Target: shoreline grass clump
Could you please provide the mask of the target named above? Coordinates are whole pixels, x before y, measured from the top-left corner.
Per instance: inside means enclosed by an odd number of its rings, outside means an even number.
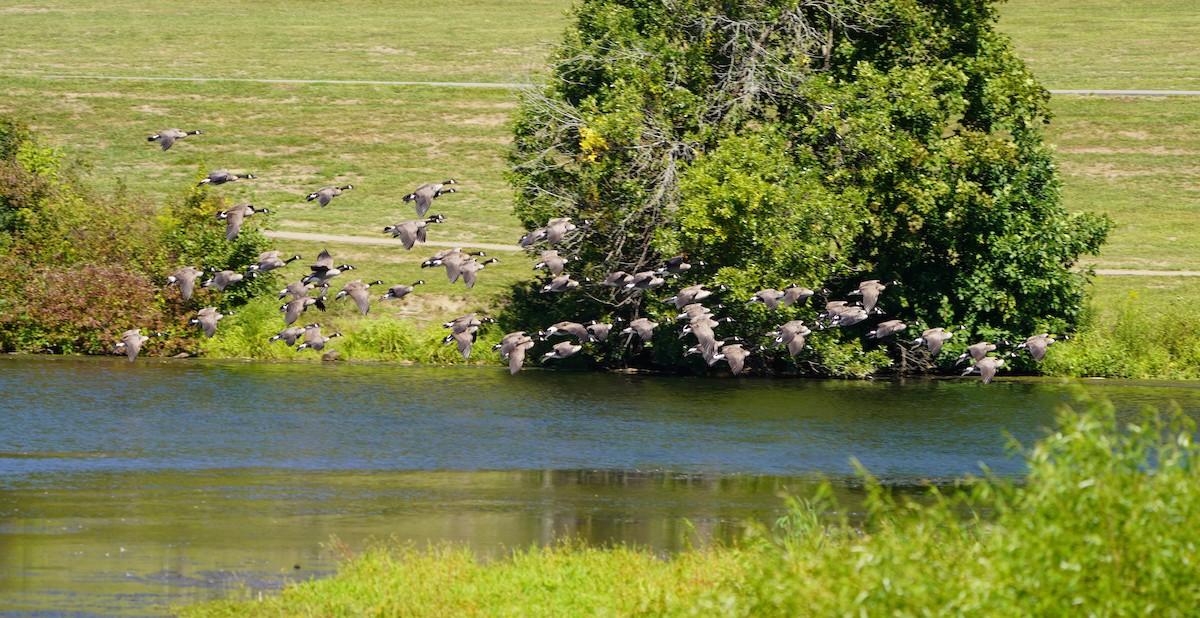
[[[1179,302],[1166,319],[1160,309],[1161,304],[1135,290],[1103,303],[1097,300],[1092,301],[1090,322],[1073,339],[1049,356],[1040,370],[1046,374],[1073,377],[1102,377],[1106,378],[1194,380],[1200,377],[1200,335],[1193,326],[1200,320],[1200,311],[1185,303]]]
[[[753,524],[740,543],[695,549],[668,558],[627,546],[598,548],[565,541],[553,547],[517,549],[509,557],[486,564],[468,548],[440,545],[423,551],[408,545],[380,544],[347,561],[336,576],[290,587],[278,596],[259,600],[215,602],[181,609],[181,616],[576,616],[721,616],[892,615],[903,616],[1188,615],[1200,604],[1196,528],[1200,523],[1200,472],[1195,421],[1177,409],[1164,413],[1148,410],[1133,418],[1120,418],[1109,403],[1087,402],[1082,413],[1063,407],[1054,430],[1024,453],[1029,473],[1019,483],[993,479],[970,482],[925,501],[895,496],[872,482],[863,519],[852,524],[824,492],[809,500],[791,500],[789,514],[771,526]]]

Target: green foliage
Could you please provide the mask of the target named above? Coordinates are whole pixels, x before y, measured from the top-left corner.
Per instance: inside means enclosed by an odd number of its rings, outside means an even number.
[[[269,249],[269,240],[258,230],[271,218],[271,213],[259,213],[247,218],[238,236],[232,241],[225,240],[225,223],[215,217],[217,213],[232,206],[228,199],[204,186],[197,186],[193,183],[182,195],[169,202],[162,216],[163,228],[160,243],[175,264],[187,264],[206,270],[229,270],[246,273],[249,266],[256,263],[259,254]],[[278,291],[282,286],[277,275],[269,273],[261,276],[248,277],[229,287],[213,301],[220,309],[232,309],[243,305],[250,299]],[[197,180],[205,176],[207,171],[197,171]]]
[[[1165,319],[1159,307],[1153,303],[1142,302],[1136,292],[1130,292],[1103,312],[1093,309],[1094,316],[1086,327],[1067,344],[1055,346],[1043,363],[1043,370],[1050,374],[1077,377],[1107,377],[1111,378],[1192,380],[1200,378],[1200,335],[1193,326],[1200,322],[1200,313],[1195,307],[1180,305],[1174,308],[1169,319]]]
[[[789,512],[772,527],[754,523],[740,544],[689,551],[665,559],[647,551],[622,546],[604,549],[563,542],[553,547],[517,549],[506,559],[483,563],[466,548],[439,546],[426,550],[383,544],[345,562],[336,576],[290,587],[274,598],[208,604],[182,609],[183,616],[461,615],[516,616],[808,616],[845,615],[934,616],[1191,615],[1200,603],[1194,530],[1200,523],[1200,472],[1195,422],[1179,410],[1162,413],[1150,410],[1123,419],[1105,402],[1089,402],[1081,413],[1063,407],[1054,430],[1023,453],[1029,472],[1021,482],[975,481],[921,498],[888,491],[866,477],[868,500],[852,522],[845,505],[834,504],[828,487],[809,499],[788,499]]]
[[[234,242],[224,241],[224,225],[213,217],[224,202],[195,189],[172,204],[161,217],[155,204],[130,193],[120,183],[112,195],[102,195],[87,185],[81,165],[68,161],[56,150],[40,146],[34,134],[18,120],[0,117],[0,243],[0,267],[8,274],[0,283],[0,349],[7,351],[108,354],[121,331],[132,328],[169,333],[168,342],[148,345],[145,354],[174,353],[188,348],[196,333],[184,325],[200,302],[214,301],[222,308],[237,306],[275,286],[270,276],[233,288],[216,298],[202,290],[191,303],[182,303],[174,293],[160,293],[166,275],[185,262],[244,271],[267,246],[265,237],[249,228]]]
[[[582,257],[581,271],[595,280],[619,269],[634,273],[677,253],[708,262],[670,289],[699,281],[729,284],[731,296],[745,299],[758,288],[796,283],[841,297],[860,279],[902,280],[884,306],[892,315],[936,325],[960,324],[1015,340],[1037,329],[1067,332],[1078,326],[1085,277],[1073,269],[1080,254],[1097,252],[1112,225],[1106,217],[1068,214],[1062,207],[1057,172],[1040,133],[1048,117],[1048,94],[1013,53],[1008,40],[993,31],[995,2],[982,0],[803,3],[749,0],[731,3],[694,0],[667,6],[624,0],[583,1],[552,62],[553,79],[545,88],[525,93],[515,122],[511,180],[518,193],[517,214],[530,230],[559,215],[590,221],[587,232],[559,248]],[[664,316],[654,301],[670,294],[637,296],[597,293],[584,304],[585,313]],[[527,328],[546,317],[578,319],[581,307],[538,302],[514,320]],[[765,323],[751,319],[737,334],[757,340]],[[816,359],[820,373],[843,373]]]

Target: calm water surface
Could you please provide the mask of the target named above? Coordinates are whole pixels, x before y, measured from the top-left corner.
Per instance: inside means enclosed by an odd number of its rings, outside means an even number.
[[[1005,448],[1011,438],[1028,445],[1042,434],[1058,405],[1072,401],[1080,390],[1108,397],[1124,411],[1175,404],[1200,417],[1200,389],[1194,384],[1087,383],[1080,388],[1055,381],[1003,380],[984,386],[977,379],[892,382],[718,379],[525,371],[512,377],[504,369],[146,360],[1,358],[0,371],[0,616],[58,616],[167,615],[171,605],[266,591],[333,571],[343,548],[359,550],[377,539],[466,542],[487,556],[569,535],[600,543],[629,542],[671,552],[694,542],[735,539],[747,519],[770,520],[782,512],[781,492],[805,492],[817,477],[836,479],[848,505],[856,497],[852,459],[891,483],[910,485],[980,472],[981,463],[1002,476],[1020,476],[1023,467]]]

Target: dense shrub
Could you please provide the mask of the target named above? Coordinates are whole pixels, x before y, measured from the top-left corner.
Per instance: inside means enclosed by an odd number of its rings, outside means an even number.
[[[172,353],[193,348],[198,331],[185,325],[192,312],[207,302],[228,309],[270,289],[276,283],[267,277],[218,295],[201,289],[191,302],[182,302],[174,292],[162,293],[166,276],[182,264],[244,270],[267,245],[265,237],[249,227],[233,242],[224,241],[224,226],[213,214],[227,206],[225,200],[193,187],[163,208],[118,186],[111,195],[100,194],[86,183],[86,170],[53,149],[40,146],[34,134],[18,120],[0,116],[0,266],[7,275],[0,279],[0,350],[28,352],[107,353],[123,331],[132,328],[170,333],[167,341],[154,340],[144,353]]]
[[[739,320],[725,331],[758,343],[772,326],[797,316],[811,321],[815,312],[808,308],[772,314],[736,308],[758,289],[795,283],[842,298],[863,279],[901,280],[881,304],[894,317],[923,320],[929,326],[963,325],[991,338],[1017,340],[1039,331],[1070,332],[1079,324],[1085,276],[1074,268],[1080,255],[1097,252],[1112,225],[1108,218],[1064,211],[1054,161],[1041,139],[1050,97],[993,26],[997,17],[994,0],[792,2],[772,0],[645,2],[638,0],[584,0],[552,60],[548,85],[524,93],[515,122],[511,180],[519,195],[515,212],[530,230],[563,215],[589,225],[559,249],[583,259],[572,271],[598,281],[611,272],[649,270],[676,253],[707,262],[657,292],[631,295],[598,288],[572,299],[537,297],[513,305],[511,321],[528,330],[556,321],[613,315],[671,317],[660,301],[677,288],[696,282],[728,285],[726,312]],[[876,368],[889,362],[854,330],[822,333],[827,342],[786,363],[833,375],[858,372],[840,359],[854,358]],[[656,349],[653,363],[680,365],[678,345]]]

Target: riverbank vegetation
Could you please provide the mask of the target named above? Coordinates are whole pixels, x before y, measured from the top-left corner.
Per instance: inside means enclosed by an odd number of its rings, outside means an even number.
[[[793,500],[789,515],[770,525],[754,525],[745,540],[733,545],[701,548],[666,557],[632,547],[596,548],[564,543],[556,547],[516,549],[508,558],[482,563],[466,548],[443,546],[425,549],[382,544],[347,560],[335,576],[290,587],[277,597],[207,604],[183,609],[181,616],[519,616],[609,615],[614,616],[982,615],[987,616],[1067,615],[1188,615],[1200,603],[1194,530],[1200,523],[1200,472],[1194,422],[1179,410],[1121,418],[1105,403],[1089,402],[1079,410],[1061,409],[1054,431],[1022,452],[1029,474],[1018,483],[984,479],[937,493],[926,503],[895,497],[869,482],[871,496],[861,521],[854,523],[822,494],[811,500]]]
[[[331,17],[328,9],[284,10],[285,4],[213,5],[239,16],[217,32],[178,31],[164,42],[163,25],[179,18],[177,7],[152,1],[133,4],[55,1],[5,11],[13,54],[0,59],[1,111],[30,122],[43,146],[53,148],[88,181],[93,192],[129,200],[123,207],[154,212],[182,199],[197,173],[220,166],[257,172],[260,181],[222,188],[227,200],[272,207],[267,229],[372,236],[395,219],[400,197],[417,183],[449,175],[460,179],[460,193],[439,202],[452,223],[429,233],[432,241],[511,243],[522,233],[503,174],[516,101],[511,89],[385,84],[138,81],[150,77],[191,78],[508,82],[543,78],[547,42],[559,40],[568,20],[566,0],[530,0],[498,10],[454,1],[431,8],[405,0],[381,10],[374,3],[346,2],[336,10],[340,36],[295,47],[295,33],[319,31]],[[1071,213],[1090,210],[1110,215],[1117,225],[1094,264],[1106,268],[1200,269],[1200,234],[1193,234],[1196,196],[1191,153],[1200,148],[1200,100],[1162,97],[1105,98],[1056,95],[1048,101],[1053,117],[1046,130],[1062,180],[1062,205]],[[1189,54],[1196,18],[1169,2],[1140,3],[1134,16],[1118,2],[1079,3],[1011,0],[998,6],[1001,31],[1012,37],[1014,49],[1048,88],[1193,88],[1195,54]],[[372,309],[371,319],[401,319],[417,330],[478,307],[492,312],[507,286],[531,275],[531,258],[515,253],[504,257],[472,293],[433,284],[389,311]],[[388,283],[411,282],[430,273],[414,266],[420,257],[383,246],[333,246]],[[207,133],[162,154],[143,137],[164,124],[201,124]],[[333,181],[353,181],[358,188],[350,201],[320,210],[302,202],[305,192]],[[252,342],[166,349],[156,339],[149,344],[149,354],[184,352],[252,357],[265,346]],[[454,24],[437,43],[390,36],[415,24],[437,24],[442,11],[456,14]],[[1040,371],[1075,373],[1115,367],[1103,354],[1087,354],[1097,362],[1065,369],[1055,362],[1085,338],[1055,346]],[[1161,311],[1154,294],[1122,295],[1135,311],[1149,315]],[[1100,325],[1117,318],[1116,305],[1099,301],[1083,315]],[[323,247],[274,239],[271,244],[307,258]],[[88,346],[53,344],[33,335],[25,349],[81,351]],[[1098,277],[1097,293],[1136,279]],[[859,374],[870,361],[848,357],[847,372]],[[222,321],[222,332],[249,317],[241,313]],[[1172,299],[1178,308],[1195,305],[1195,296]],[[65,74],[119,79],[47,79]],[[1150,321],[1144,328],[1170,330],[1168,321]],[[176,47],[193,53],[163,54]],[[1097,340],[1095,351],[1110,350]]]
[[[1188,299],[1200,296],[1200,277],[1125,277],[1119,283],[1106,276],[1098,283],[1088,303],[1086,327],[1053,354],[1049,355],[1041,368],[1049,375],[1116,378],[1147,380],[1154,379],[1189,380],[1200,379],[1200,335],[1193,326],[1200,323],[1200,308]],[[1160,310],[1170,306],[1169,320]]]
[[[100,192],[84,181],[80,166],[55,149],[43,145],[19,119],[0,117],[0,269],[7,274],[0,281],[0,351],[103,354],[111,351],[118,329],[139,327],[172,334],[163,352],[182,349],[192,336],[182,326],[185,305],[160,294],[166,274],[182,263],[216,264],[244,270],[266,246],[266,238],[249,230],[232,243],[225,240],[223,226],[213,215],[228,205],[224,199],[194,187],[161,208],[143,197],[118,188],[112,193]],[[214,301],[224,310],[261,294],[271,283],[265,279],[251,282]]]

